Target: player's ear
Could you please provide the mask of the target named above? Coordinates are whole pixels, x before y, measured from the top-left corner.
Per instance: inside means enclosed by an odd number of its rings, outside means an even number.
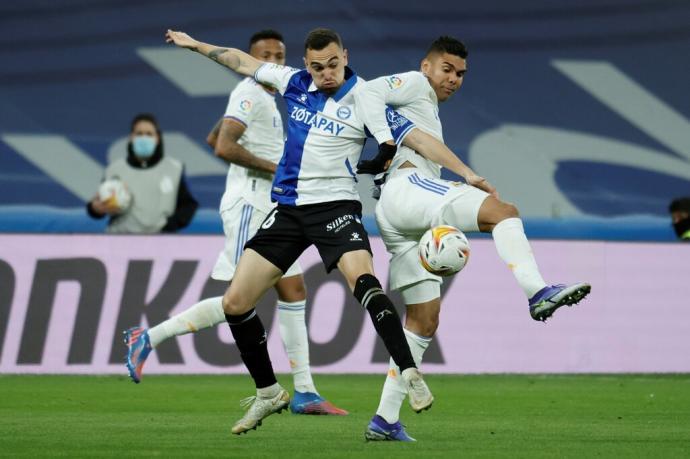
[[[427,56],[421,60],[420,68],[421,72],[425,75],[427,75],[431,66],[431,63]]]
[[[348,51],[347,49],[343,49],[343,55],[344,65],[348,65]]]
[[[305,55],[303,58],[304,67],[307,68],[307,60]]]

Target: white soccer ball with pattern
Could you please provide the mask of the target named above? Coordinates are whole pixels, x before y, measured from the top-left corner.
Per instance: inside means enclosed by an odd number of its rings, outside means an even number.
[[[132,195],[122,180],[115,178],[104,181],[100,186],[98,191],[99,199],[109,205],[112,205],[118,208],[120,213],[125,212],[130,206],[132,202]]]
[[[449,276],[455,274],[460,271],[466,266],[470,253],[470,247],[467,239],[463,232],[453,226],[441,225],[427,230],[419,241],[418,249],[421,264],[425,269],[433,274],[441,276]]]

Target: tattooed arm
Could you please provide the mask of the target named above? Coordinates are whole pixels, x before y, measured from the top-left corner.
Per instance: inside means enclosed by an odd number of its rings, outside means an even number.
[[[238,49],[232,48],[224,48],[209,44],[197,41],[184,32],[168,30],[166,33],[166,43],[173,43],[177,46],[195,51],[233,70],[238,73],[248,76],[253,76],[255,72],[263,63],[244,52]]]

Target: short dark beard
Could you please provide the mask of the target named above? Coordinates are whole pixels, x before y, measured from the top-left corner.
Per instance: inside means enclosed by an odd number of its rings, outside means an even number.
[[[341,87],[335,87],[337,88],[329,89],[321,89],[320,91],[329,96],[331,96],[335,95],[340,88]]]

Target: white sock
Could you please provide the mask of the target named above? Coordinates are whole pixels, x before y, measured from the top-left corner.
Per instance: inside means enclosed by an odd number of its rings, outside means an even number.
[[[186,334],[192,332],[211,327],[225,322],[225,317],[222,302],[222,297],[214,297],[203,300],[184,311],[149,329],[148,333],[151,343],[154,348],[167,339],[172,337]]]
[[[521,219],[519,218],[508,218],[498,223],[494,228],[492,234],[497,251],[502,260],[506,263],[513,273],[518,283],[525,293],[528,298],[530,298],[546,285],[540,273],[530,245],[526,237]]]
[[[400,410],[407,394],[407,390],[401,376],[399,368],[391,358],[388,374],[383,389],[379,406],[377,410],[376,414],[382,417],[389,423],[394,423],[398,421]],[[415,364],[419,368],[421,364],[423,355],[430,343],[432,339],[431,337],[422,337],[404,329],[406,339],[411,351]]]
[[[285,349],[289,359],[295,390],[301,392],[307,392],[318,393],[314,385],[310,370],[309,359],[309,343],[305,319],[305,314],[306,300],[295,302],[284,302],[279,300],[277,303],[280,332]]]

